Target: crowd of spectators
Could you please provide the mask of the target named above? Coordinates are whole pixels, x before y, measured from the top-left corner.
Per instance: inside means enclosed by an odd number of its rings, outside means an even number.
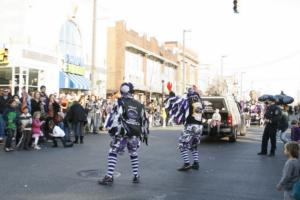
[[[7,88],[0,91],[0,144],[4,144],[4,151],[9,152],[16,149],[20,150],[23,149],[28,150],[32,148],[37,150],[41,149],[41,144],[51,140],[53,143],[53,147],[57,147],[57,139],[61,140],[64,147],[71,147],[73,144],[84,143],[84,135],[88,133],[97,134],[102,130],[107,115],[113,107],[113,101],[104,99],[91,95],[76,95],[75,93],[47,94],[45,86],[41,86],[39,91],[29,93],[22,87],[21,96],[15,95],[11,95],[10,89]]]
[[[45,86],[41,86],[40,90],[28,93],[23,87],[20,96],[16,95],[12,95],[9,88],[1,89],[0,92],[0,145],[4,144],[4,151],[9,152],[18,149],[18,150],[41,149],[41,144],[51,141],[53,142],[53,147],[57,147],[57,139],[62,142],[64,147],[70,147],[74,144],[80,144],[84,143],[84,136],[89,133],[93,134],[97,134],[104,129],[104,124],[107,116],[113,108],[115,99],[105,99],[92,95],[78,95],[74,93],[47,94]],[[150,122],[150,127],[174,125],[173,120],[169,119],[164,107],[157,100],[153,100],[147,103],[144,103],[145,109]]]

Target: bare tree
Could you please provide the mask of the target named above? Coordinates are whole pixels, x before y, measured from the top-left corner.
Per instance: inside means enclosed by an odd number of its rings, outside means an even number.
[[[228,91],[228,87],[227,83],[225,79],[218,77],[220,78],[215,78],[213,81],[208,87],[205,93],[206,93],[207,96],[222,96],[226,95]]]

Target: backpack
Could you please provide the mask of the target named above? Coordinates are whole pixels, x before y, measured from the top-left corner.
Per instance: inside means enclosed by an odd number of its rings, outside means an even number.
[[[124,98],[123,97],[122,102],[123,113],[121,118],[123,127],[125,131],[125,135],[130,136],[128,137],[135,136],[141,136],[142,132],[142,115],[143,105],[137,101],[132,98]]]
[[[298,181],[294,183],[292,190],[292,196],[293,196],[295,200],[300,200],[300,180],[298,180]]]

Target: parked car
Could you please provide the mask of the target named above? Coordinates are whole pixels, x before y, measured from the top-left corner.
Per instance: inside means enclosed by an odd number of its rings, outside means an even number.
[[[229,137],[229,142],[236,142],[238,134],[238,132],[241,136],[245,136],[247,131],[246,128],[245,119],[242,119],[241,112],[238,106],[233,97],[229,96],[225,97],[226,96],[211,96],[202,98],[205,106],[203,113],[203,135],[213,136],[218,138]],[[217,108],[221,116],[221,120],[217,127],[212,122],[212,117],[216,110]]]

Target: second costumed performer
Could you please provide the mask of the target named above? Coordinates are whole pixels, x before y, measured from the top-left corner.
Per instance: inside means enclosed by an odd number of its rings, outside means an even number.
[[[170,116],[174,116],[175,120],[177,124],[184,124],[184,129],[181,134],[179,138],[179,148],[181,156],[184,162],[183,166],[178,169],[178,171],[187,171],[191,169],[199,170],[199,154],[197,148],[200,142],[200,137],[202,133],[202,112],[204,108],[204,105],[200,96],[195,87],[193,88],[189,88],[186,95],[182,97],[174,96],[170,97],[167,101],[166,106]],[[188,155],[189,150],[191,152],[193,159],[193,164],[190,164],[189,153]]]

